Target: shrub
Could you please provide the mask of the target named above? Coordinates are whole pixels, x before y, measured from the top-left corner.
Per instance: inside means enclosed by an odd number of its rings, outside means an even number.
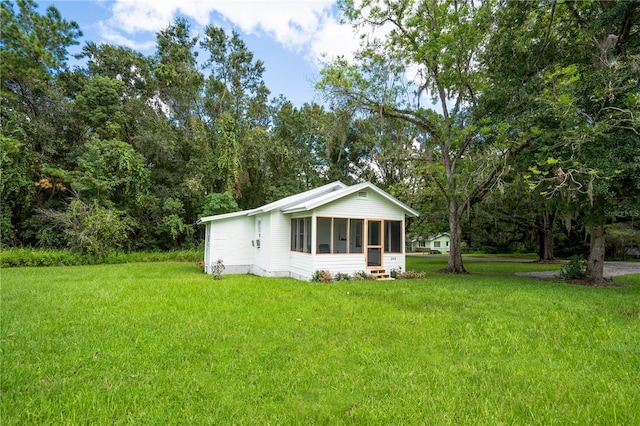
[[[133,220],[123,212],[113,209],[104,207],[95,202],[91,204],[85,204],[80,198],[70,202],[65,211],[45,210],[40,210],[39,216],[47,222],[46,229],[49,234],[47,238],[51,238],[51,229],[58,229],[69,248],[84,255],[99,256],[109,255],[125,248],[128,242],[128,233],[132,231]],[[40,234],[41,240],[44,234]]]
[[[374,279],[374,277],[365,271],[358,271],[354,273],[352,279],[357,281],[366,280],[370,280]]]
[[[100,263],[123,263],[121,262],[109,262],[105,261],[104,257],[99,257],[84,255],[74,251],[69,250],[37,249],[22,248],[20,249],[10,249],[0,251],[0,267],[6,268],[9,267],[35,267],[58,266],[63,266],[86,265]]]
[[[337,281],[350,281],[351,277],[349,274],[338,272],[340,273],[336,273],[334,278],[336,282]]]
[[[316,270],[313,274],[311,278],[312,283],[313,282],[320,282],[324,283],[331,282],[333,281],[333,277],[331,273],[331,272],[324,270]]]
[[[215,263],[213,263],[211,267],[214,280],[219,280],[222,278],[222,274],[225,268],[223,261],[220,257]]]
[[[393,268],[390,270],[390,274],[391,278],[397,279],[399,274],[400,276],[402,273],[402,269],[401,267],[397,269]]]
[[[574,279],[583,279],[586,275],[586,262],[582,257],[578,255],[574,255],[569,258],[569,262],[561,268],[559,275],[561,279],[567,280]]]
[[[409,270],[403,273],[398,273],[396,279],[423,279],[425,278],[425,274],[424,272],[420,272]]]
[[[150,262],[179,261],[194,262],[201,258],[201,252],[196,250],[187,250],[163,252],[133,252],[129,253],[115,252],[99,256],[82,254],[75,251],[63,249],[41,249],[17,248],[13,249],[0,250],[0,267],[4,268],[13,267],[69,266],[80,265],[111,264],[134,262]]]
[[[407,279],[421,279],[425,278],[425,272],[420,272],[409,270],[402,272],[402,267],[397,269],[391,269],[390,274],[392,278],[400,280]]]

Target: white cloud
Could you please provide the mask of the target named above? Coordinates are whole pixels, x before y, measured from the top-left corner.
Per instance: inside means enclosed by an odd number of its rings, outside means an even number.
[[[137,40],[124,35],[103,21],[96,24],[104,40],[115,45],[120,45],[128,47],[135,50],[144,51],[152,49],[155,45],[155,39],[151,39],[143,41],[135,41]]]
[[[330,60],[342,55],[348,60],[352,59],[353,53],[359,46],[359,37],[354,31],[350,25],[341,24],[333,18],[324,20],[322,30],[317,32],[309,44],[310,51],[309,57],[315,59],[316,64],[323,55],[327,55],[326,60]]]
[[[222,1],[216,2],[216,10],[229,21],[240,28],[244,32],[249,34],[256,33],[265,33],[273,36],[276,41],[288,47],[296,48],[307,43],[312,35],[317,32],[325,9],[330,9],[333,1],[321,0],[294,1],[290,0],[245,0],[243,1]]]
[[[351,52],[358,46],[358,41],[350,26],[339,24],[334,0],[134,0],[115,0],[111,5],[112,17],[108,20],[100,23],[101,33],[106,40],[139,49],[151,49],[155,44],[155,33],[171,24],[177,15],[181,15],[191,19],[201,28],[194,27],[194,31],[199,31],[209,23],[214,23],[211,18],[216,17],[248,34],[255,34],[271,37],[287,49],[305,55],[305,59],[317,65],[320,61],[321,55],[326,54],[331,58],[340,55],[351,56]],[[148,39],[143,42],[138,41],[144,33],[148,33]]]

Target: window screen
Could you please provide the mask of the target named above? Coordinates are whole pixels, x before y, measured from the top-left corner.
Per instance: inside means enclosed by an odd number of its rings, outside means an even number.
[[[390,253],[401,253],[402,251],[401,221],[385,221],[385,238],[384,240],[385,252]]]

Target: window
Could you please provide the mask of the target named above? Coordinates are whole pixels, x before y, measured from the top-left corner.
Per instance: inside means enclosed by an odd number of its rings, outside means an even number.
[[[390,253],[402,253],[402,235],[401,237],[402,221],[385,221],[384,225],[385,231],[385,236],[384,240],[385,252]]]
[[[299,218],[291,219],[291,251],[310,253],[311,251],[311,220],[310,216],[305,218]]]
[[[332,218],[322,217],[317,217],[317,233],[316,237],[317,243],[317,253],[331,253],[332,226]]]
[[[441,242],[439,241],[434,241],[433,246],[436,248],[440,248],[441,246]]]
[[[378,220],[374,221],[368,220],[368,246],[381,246],[382,242],[381,233],[381,221]]]
[[[348,219],[342,218],[334,218],[333,221],[333,253],[347,253],[347,239]]]
[[[305,222],[303,218],[299,218],[301,219],[298,219],[298,239],[296,249],[298,251],[304,251],[305,233]]]
[[[326,253],[345,254],[343,253],[358,254],[364,253],[365,231],[368,246],[378,246],[378,250],[390,253],[402,253],[402,221],[369,220],[365,230],[365,219],[318,217],[316,221],[316,253],[321,254]],[[300,233],[301,224],[292,225],[292,236],[294,232]],[[310,223],[305,223],[306,231],[310,231]]]
[[[366,265],[369,267],[376,267],[382,265],[382,256],[383,248],[382,244],[383,240],[383,231],[384,233],[383,222],[380,220],[367,220],[367,244]]]
[[[363,253],[363,233],[364,219],[350,219],[349,245],[349,253]]]
[[[363,243],[364,239],[364,219],[335,218],[325,217],[318,217],[316,232],[317,244],[316,253],[334,253],[338,254],[351,253],[364,253]]]

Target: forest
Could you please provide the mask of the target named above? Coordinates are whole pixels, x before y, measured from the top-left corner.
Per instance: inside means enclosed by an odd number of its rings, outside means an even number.
[[[368,180],[420,212],[422,216],[407,223],[407,237],[449,231],[452,245],[447,272],[465,273],[461,253],[468,249],[488,252],[535,251],[544,262],[577,254],[587,259],[587,271],[592,280],[602,279],[602,261],[606,258],[625,258],[640,246],[640,3],[631,1],[387,0],[339,1],[341,13],[364,36],[353,61],[340,58],[324,63],[315,87],[323,102],[295,106],[282,95],[273,95],[263,81],[266,64],[249,51],[239,34],[211,25],[197,35],[181,17],[156,34],[155,54],[147,56],[124,46],[84,42],[80,65],[70,66],[68,48],[79,43],[83,30],[52,7],[42,11],[34,0],[1,1],[0,73],[2,77],[0,155],[1,247],[66,248],[97,256],[113,251],[167,250],[198,247],[203,234],[197,218],[254,207],[337,180],[348,184]]]

